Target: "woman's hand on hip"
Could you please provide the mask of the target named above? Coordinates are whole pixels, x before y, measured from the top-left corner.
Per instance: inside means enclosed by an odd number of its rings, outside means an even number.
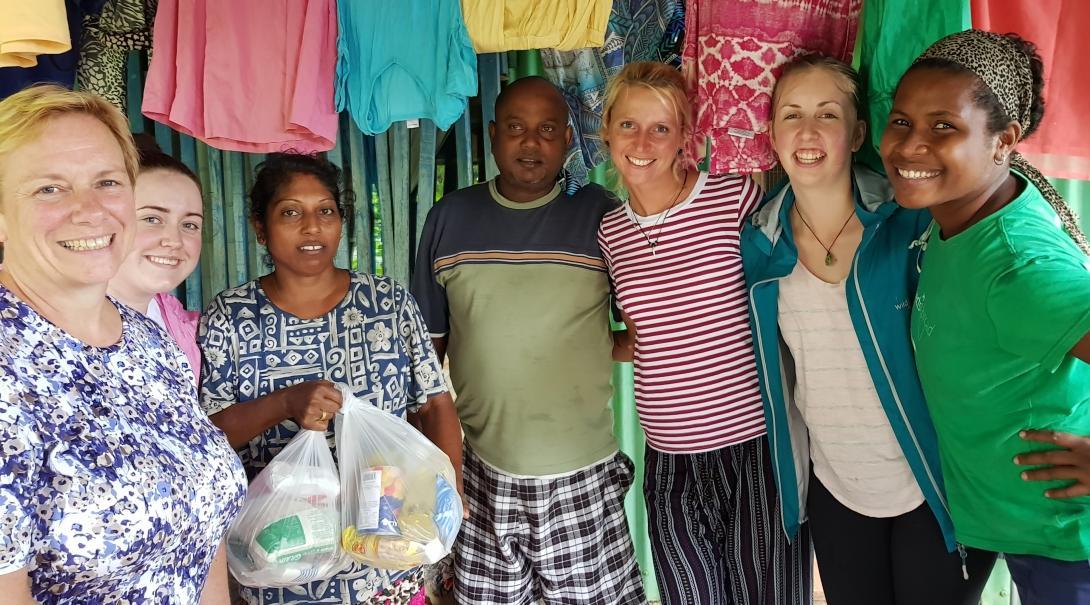
[[[1050,498],[1070,498],[1090,495],[1090,437],[1045,430],[1024,430],[1018,436],[1027,441],[1049,444],[1062,448],[1021,454],[1015,457],[1014,462],[1019,465],[1036,466],[1041,468],[1024,471],[1021,477],[1027,481],[1072,481],[1071,485],[1046,491],[1045,495]]]

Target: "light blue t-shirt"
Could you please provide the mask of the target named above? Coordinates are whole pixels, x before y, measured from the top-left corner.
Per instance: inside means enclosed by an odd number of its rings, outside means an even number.
[[[339,29],[335,100],[338,112],[347,108],[360,129],[368,135],[385,132],[393,122],[423,118],[431,119],[440,129],[447,129],[465,111],[468,97],[477,95],[477,68],[476,55],[467,31],[458,0],[399,0],[376,2],[344,1],[338,3]]]

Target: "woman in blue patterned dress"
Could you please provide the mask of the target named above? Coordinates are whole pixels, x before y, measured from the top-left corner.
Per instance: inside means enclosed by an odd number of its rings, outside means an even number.
[[[341,398],[333,383],[348,385],[358,397],[398,416],[410,418],[449,456],[461,482],[461,435],[456,413],[418,307],[408,291],[390,278],[338,269],[333,265],[345,214],[339,169],[322,158],[292,154],[272,154],[259,168],[251,194],[251,222],[260,243],[266,245],[274,267],[273,273],[219,294],[203,315],[198,339],[203,352],[201,400],[205,410],[237,449],[251,477],[264,467],[300,429],[327,430],[332,444],[331,420],[340,408]],[[312,603],[423,604],[422,571],[387,572],[356,564],[330,580],[288,588],[241,588],[241,596],[250,604]]]
[[[157,324],[106,296],[107,284],[127,254],[136,224],[133,185],[138,163],[124,115],[100,97],[51,86],[31,87],[0,102],[0,239],[8,253],[0,278],[0,595],[5,604],[117,603],[191,605],[228,604],[226,567],[222,539],[229,523],[240,509],[245,491],[245,476],[225,437],[201,414],[191,370],[181,350]]]

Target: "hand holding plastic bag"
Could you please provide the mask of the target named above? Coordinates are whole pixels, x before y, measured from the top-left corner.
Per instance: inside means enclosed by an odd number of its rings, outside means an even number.
[[[341,547],[354,559],[376,568],[402,570],[437,562],[450,552],[461,525],[463,511],[461,500],[455,488],[455,474],[447,455],[406,421],[356,397],[340,386],[343,397],[341,412],[336,419],[336,437],[340,471],[342,500]]]
[[[340,548],[339,476],[323,431],[301,430],[251,483],[242,511],[228,531],[228,563],[230,571],[241,584],[256,587],[286,587],[329,578],[351,565]]]

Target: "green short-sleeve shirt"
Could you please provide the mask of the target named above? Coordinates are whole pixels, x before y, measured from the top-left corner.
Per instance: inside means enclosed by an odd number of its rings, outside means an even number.
[[[1018,438],[1022,429],[1049,429],[1090,436],[1090,366],[1068,353],[1090,329],[1090,262],[1063,230],[1059,218],[1033,185],[1023,181],[1025,189],[1016,200],[962,233],[943,241],[935,224],[930,233],[914,308],[911,331],[921,380],[938,435],[949,501],[958,541],[969,546],[1014,554],[1031,554],[1065,560],[1090,559],[1090,496],[1063,500],[1046,498],[1042,492],[1066,482],[1025,482],[1019,477],[1024,468],[1012,463],[1017,454],[1044,448]]]

